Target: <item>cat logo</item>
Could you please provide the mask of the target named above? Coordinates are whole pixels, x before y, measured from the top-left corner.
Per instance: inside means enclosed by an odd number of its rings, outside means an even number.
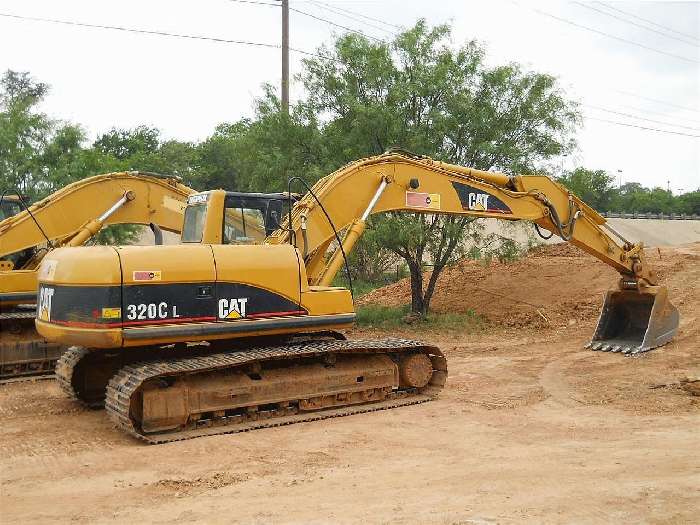
[[[468,198],[468,210],[487,211],[488,209],[488,200],[490,196],[489,194],[481,193],[469,193]]]
[[[238,319],[246,317],[246,304],[249,298],[235,298],[233,299],[220,299],[218,303],[218,315],[219,319]]]
[[[39,294],[39,301],[37,310],[38,318],[43,321],[50,322],[51,320],[51,316],[52,300],[55,290],[54,288],[42,287]]]

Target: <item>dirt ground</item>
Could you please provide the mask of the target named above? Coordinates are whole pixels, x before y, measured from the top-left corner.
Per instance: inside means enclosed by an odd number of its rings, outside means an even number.
[[[426,523],[451,524],[532,522],[539,523],[697,523],[700,510],[700,400],[681,380],[700,376],[700,243],[649,254],[669,285],[670,294],[682,315],[680,331],[673,343],[636,358],[582,350],[593,328],[602,290],[611,285],[615,275],[585,255],[563,249],[506,266],[457,268],[436,299],[436,309],[473,308],[494,322],[489,329],[479,333],[421,334],[421,338],[441,344],[449,363],[449,382],[438,401],[399,409],[239,434],[218,436],[148,447],[115,431],[103,412],[86,410],[66,399],[51,380],[0,385],[0,522],[5,523]],[[386,333],[355,330],[351,337],[384,337]],[[377,294],[375,300],[399,295],[401,286]],[[412,336],[409,328],[391,335]],[[521,289],[511,285],[526,280]]]

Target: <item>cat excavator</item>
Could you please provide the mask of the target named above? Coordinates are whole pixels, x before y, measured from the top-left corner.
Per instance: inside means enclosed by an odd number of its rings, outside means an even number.
[[[620,281],[606,296],[591,349],[634,354],[666,344],[676,333],[680,316],[645,259],[642,244],[626,241],[606,223],[606,219],[562,186],[545,176],[513,176],[467,168],[395,151],[356,161],[319,180],[303,197],[207,191],[189,196],[180,245],[143,247],[89,247],[55,250],[42,262],[36,327],[47,340],[74,347],[62,356],[56,374],[67,393],[89,404],[104,404],[109,415],[120,429],[151,444],[209,435],[236,432],[392,408],[429,401],[439,394],[447,379],[447,360],[436,345],[406,339],[346,340],[341,331],[352,326],[355,316],[351,290],[331,285],[373,213],[410,212],[530,221],[589,253],[620,272]]]
[[[36,333],[34,325],[38,266],[50,251],[58,247],[73,247],[83,245],[105,226],[116,224],[137,224],[150,225],[157,244],[162,240],[162,230],[180,233],[187,197],[196,191],[181,184],[177,178],[142,172],[120,172],[95,176],[72,183],[31,206],[26,206],[20,195],[4,195],[0,201],[0,379],[51,374],[63,348],[58,344],[46,341]]]

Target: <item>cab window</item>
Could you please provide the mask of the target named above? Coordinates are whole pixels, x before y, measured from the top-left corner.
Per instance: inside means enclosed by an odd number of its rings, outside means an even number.
[[[266,237],[264,207],[247,208],[245,207],[227,207],[224,214],[223,235],[223,244],[258,244],[263,242]]]
[[[183,243],[200,243],[202,240],[207,207],[206,204],[200,204],[196,205],[188,205],[185,211],[183,227],[181,238]]]

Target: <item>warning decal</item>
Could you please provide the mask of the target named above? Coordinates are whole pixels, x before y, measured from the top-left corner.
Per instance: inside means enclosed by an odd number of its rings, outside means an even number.
[[[133,281],[161,281],[161,271],[133,271]]]
[[[432,209],[438,210],[441,209],[440,194],[433,194],[416,192],[406,191],[406,207]]]

